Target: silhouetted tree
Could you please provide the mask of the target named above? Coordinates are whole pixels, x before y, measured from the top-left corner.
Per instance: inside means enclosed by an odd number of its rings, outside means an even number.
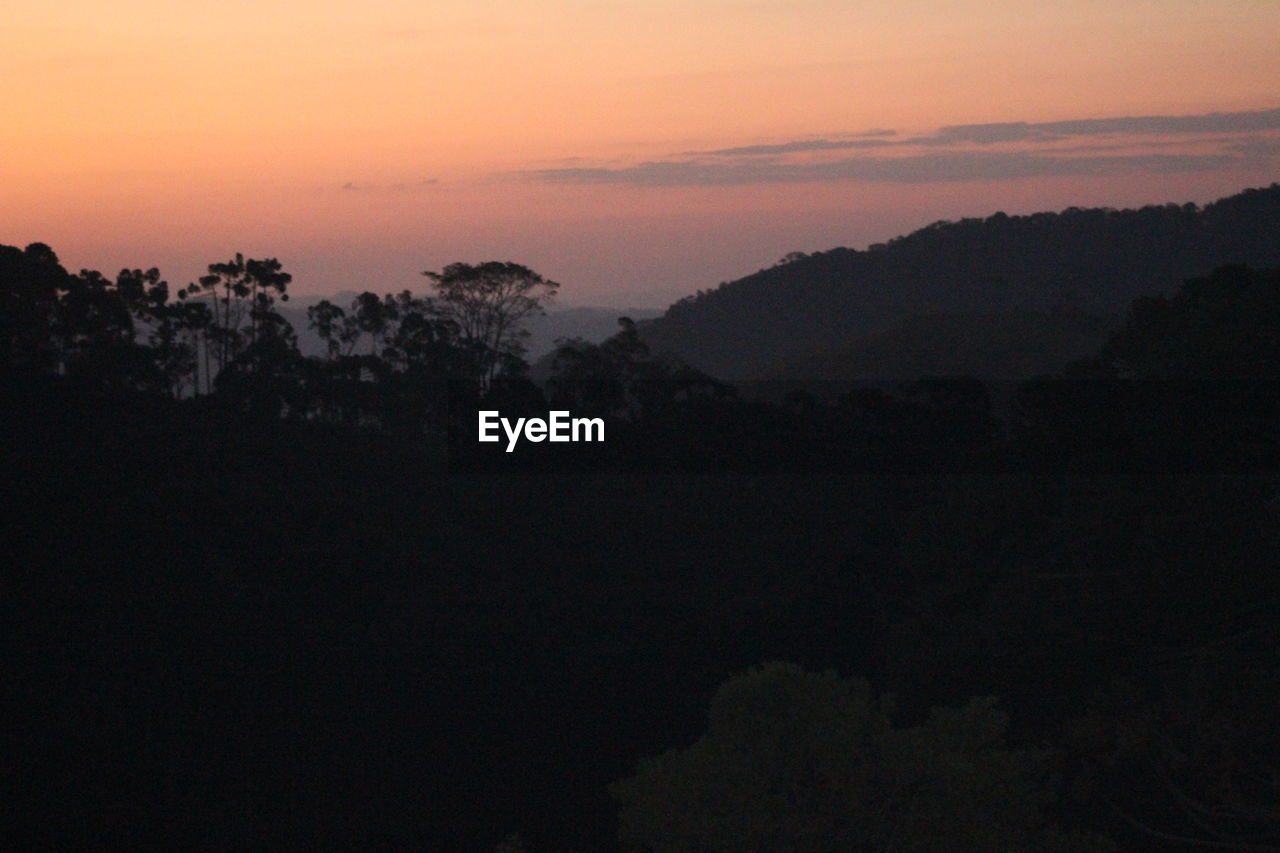
[[[381,349],[385,346],[397,315],[395,302],[388,296],[385,301],[372,292],[363,292],[352,303],[352,310],[348,317],[356,332],[368,340],[368,355],[377,356],[381,354]]]
[[[1069,840],[1046,829],[1042,808],[1050,799],[1038,755],[1005,746],[1006,721],[989,700],[975,700],[961,709],[936,709],[926,725],[897,729],[890,723],[888,702],[875,696],[865,682],[843,680],[833,673],[811,674],[792,664],[769,664],[722,684],[712,701],[708,733],[690,747],[641,762],[638,774],[611,787],[621,806],[621,838],[628,849],[669,853],[701,851],[786,850],[796,853],[839,850],[966,851],[1072,849],[1077,851],[1114,849],[1104,840],[1079,837]]]
[[[199,393],[201,389],[200,357],[205,344],[205,334],[212,320],[208,305],[196,302],[170,301],[168,283],[162,279],[157,268],[137,269],[123,269],[116,276],[115,291],[132,317],[136,329],[144,330],[155,367],[164,378],[166,388],[174,398],[182,398],[189,391]],[[205,376],[204,388],[206,393],[212,389],[212,377]]]
[[[368,290],[354,297],[347,311],[325,300],[308,309],[309,324],[325,342],[328,355],[325,365],[309,369],[307,382],[320,419],[352,424],[371,424],[421,427],[426,420],[441,417],[446,408],[445,383],[471,379],[465,351],[459,346],[456,324],[432,298],[414,296],[409,290],[380,297]]]
[[[305,386],[306,374],[303,358],[297,349],[296,340],[290,327],[264,323],[259,329],[257,339],[247,346],[216,376],[215,391],[248,414],[261,418],[302,417],[307,410]]]
[[[487,388],[506,359],[521,357],[524,350],[521,340],[528,334],[521,326],[527,318],[544,313],[546,306],[554,297],[560,285],[517,263],[489,261],[479,264],[453,263],[440,272],[426,271],[422,273],[431,281],[443,308],[456,323],[462,342],[474,350],[474,373],[483,388]]]
[[[0,370],[52,370],[58,366],[60,359],[54,337],[60,298],[70,287],[68,272],[59,264],[56,254],[44,243],[32,243],[22,250],[11,246],[0,246]]]
[[[272,308],[276,299],[288,300],[286,289],[292,278],[276,259],[246,259],[238,252],[229,262],[209,264],[207,275],[177,293],[181,300],[207,295],[211,299],[213,321],[206,331],[211,341],[216,373],[226,368],[247,346],[256,342],[264,333],[279,338],[287,337],[288,322]]]
[[[674,402],[698,399],[718,399],[732,396],[731,388],[669,356],[653,356],[640,336],[635,322],[626,316],[618,319],[619,332],[599,345],[580,340],[560,340],[551,363],[552,375],[548,384],[551,393],[561,405],[588,412],[632,418],[653,414]]]
[[[432,299],[413,296],[408,290],[397,295],[384,297],[384,301],[394,321],[384,354],[399,370],[443,378],[460,379],[463,375],[463,352],[459,345],[459,330],[457,324],[445,309]]]
[[[1280,380],[1280,277],[1280,270],[1259,270],[1240,265],[1219,267],[1207,276],[1188,280],[1174,296],[1136,299],[1125,322],[1103,349],[1099,362],[1115,377],[1149,380]]]
[[[345,323],[346,315],[345,310],[325,299],[307,309],[309,325],[325,343],[328,358],[332,361],[340,355],[348,355],[352,342],[343,333],[348,329]]]
[[[1059,376],[1026,383],[1016,392],[1016,425],[1025,442],[1048,459],[1091,459],[1113,467],[1133,465],[1152,469],[1253,470],[1280,462],[1280,447],[1273,424],[1280,413],[1276,384],[1280,377],[1280,271],[1226,265],[1203,277],[1188,280],[1174,296],[1137,299],[1124,323],[1096,357],[1071,364]]]

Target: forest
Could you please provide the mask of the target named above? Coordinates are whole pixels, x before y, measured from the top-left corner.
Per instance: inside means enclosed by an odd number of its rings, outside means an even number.
[[[569,340],[532,368],[523,357],[521,322],[541,311],[560,286],[516,262],[457,263],[424,275],[424,290],[317,303],[307,316],[326,353],[305,358],[279,309],[293,280],[279,259],[235,256],[179,290],[154,269],[69,273],[49,246],[0,247],[0,482],[5,508],[5,829],[8,848],[380,848],[500,851],[1031,851],[1280,850],[1280,572],[1280,184],[1207,206],[990,218],[936,226],[879,247],[801,256],[638,323],[624,317],[607,341]],[[1066,290],[1116,321],[1033,325],[1047,342],[1087,329],[1091,349],[994,377],[948,366],[946,337],[908,308],[919,303],[981,314],[997,303],[1049,317]],[[870,377],[762,371],[794,357],[797,329],[834,352],[872,327],[914,318],[912,353],[931,345],[943,352]],[[560,409],[605,420],[605,443],[503,446],[476,442],[478,410],[516,416]],[[787,378],[768,396],[730,380]]]

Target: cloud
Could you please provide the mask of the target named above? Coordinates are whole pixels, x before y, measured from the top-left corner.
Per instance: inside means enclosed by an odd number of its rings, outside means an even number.
[[[402,191],[422,188],[438,184],[439,180],[434,177],[413,182],[401,182],[389,184],[359,184],[349,181],[341,185],[340,189],[344,191]]]
[[[1037,123],[1015,122],[946,126],[932,136],[905,140],[909,143],[936,145],[969,142],[984,144],[1015,141],[1040,141],[1059,140],[1067,137],[1106,134],[1158,135],[1176,135],[1202,133],[1245,133],[1280,129],[1280,109],[1256,111],[1175,116],[1138,116],[1100,119],[1083,119]]]
[[[1011,122],[944,126],[931,135],[899,139],[893,130],[873,130],[843,138],[812,139],[684,152],[659,160],[630,164],[585,166],[576,163],[524,172],[521,177],[546,182],[577,184],[625,184],[641,186],[720,186],[749,184],[839,181],[915,183],[1143,173],[1166,174],[1207,171],[1267,164],[1278,152],[1275,131],[1280,130],[1280,108],[1258,111],[1177,116],[1139,116],[1042,122]],[[1087,145],[1082,139],[1100,136],[1135,137]],[[1044,147],[1045,143],[1064,141],[1068,144]],[[831,158],[833,152],[846,152],[847,156]]]
[[[1240,154],[1254,156],[1275,156],[1280,155],[1280,138],[1274,136],[1257,139],[1249,139],[1236,142],[1230,145],[1229,149]]]
[[[767,156],[806,152],[864,149],[894,146],[942,146],[970,143],[985,145],[1012,142],[1043,142],[1060,141],[1071,137],[1110,134],[1126,134],[1150,136],[1202,133],[1246,133],[1280,129],[1280,109],[1256,111],[1175,116],[1143,116],[1097,119],[1084,119],[1037,123],[1009,122],[944,126],[932,135],[891,140],[897,131],[878,129],[851,135],[847,138],[799,140],[770,144],[759,144],[702,151],[682,152],[686,156]]]
[[[532,177],[549,182],[583,184],[627,184],[641,186],[724,186],[763,183],[790,183],[846,180],[869,182],[920,183],[1067,176],[1093,176],[1139,172],[1163,174],[1218,170],[1235,165],[1241,158],[1228,154],[1148,154],[1105,156],[1049,156],[1028,152],[949,152],[899,157],[856,157],[816,163],[761,162],[727,163],[688,161],[653,161],[620,168],[575,168],[538,170]]]
[[[773,144],[761,144],[703,151],[684,152],[690,156],[745,156],[774,155],[803,152],[873,148],[885,147],[896,143],[880,139],[866,139],[836,140],[816,139]]]
[[[1037,124],[1030,127],[1046,132],[1073,135],[1088,135],[1106,133],[1123,133],[1151,135],[1197,133],[1238,133],[1280,129],[1280,108],[1267,110],[1178,116],[1154,116],[1064,121]]]
[[[858,149],[883,147],[898,144],[885,138],[895,136],[897,132],[891,129],[872,129],[841,139],[820,139],[800,140],[774,144],[760,144],[709,150],[682,152],[687,156],[767,156],[800,152]]]
[[[934,136],[912,138],[904,142],[908,144],[941,145],[969,142],[987,144],[1028,140],[1037,136],[1042,136],[1041,132],[1035,130],[1033,125],[1023,122],[981,124],[942,127]]]

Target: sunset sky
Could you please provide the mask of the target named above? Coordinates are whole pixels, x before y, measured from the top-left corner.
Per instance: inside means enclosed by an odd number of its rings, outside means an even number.
[[[1280,3],[1273,0],[790,0],[470,0],[218,0],[6,0],[0,21],[0,244],[47,242],[72,269],[157,265],[177,285],[237,252],[280,257],[300,293],[423,288],[420,271],[456,261],[515,260],[561,282],[564,303],[651,307],[767,266],[788,252],[866,245],[941,219],[1081,206],[1208,200],[1280,179]]]

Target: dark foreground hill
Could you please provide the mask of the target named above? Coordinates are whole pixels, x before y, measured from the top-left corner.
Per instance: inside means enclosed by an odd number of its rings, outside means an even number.
[[[811,363],[816,353],[868,346],[854,343],[858,338],[919,317],[976,316],[1063,309],[1105,316],[1121,315],[1133,298],[1165,292],[1169,285],[1231,262],[1271,267],[1280,261],[1280,184],[1249,190],[1204,206],[1167,204],[1122,210],[1095,208],[1020,216],[996,215],[938,223],[863,251],[841,248],[813,254],[788,256],[787,262],[674,303],[661,318],[642,324],[642,334],[654,350],[675,353],[698,368],[724,379],[817,378],[786,374]],[[945,349],[947,337],[922,337],[918,346],[899,340],[885,350],[882,376],[900,375],[916,366],[896,363],[896,353]],[[973,342],[974,351],[998,353],[1004,344]],[[1005,375],[980,360],[973,365],[981,374]],[[944,319],[914,324],[922,330],[948,324]]]

